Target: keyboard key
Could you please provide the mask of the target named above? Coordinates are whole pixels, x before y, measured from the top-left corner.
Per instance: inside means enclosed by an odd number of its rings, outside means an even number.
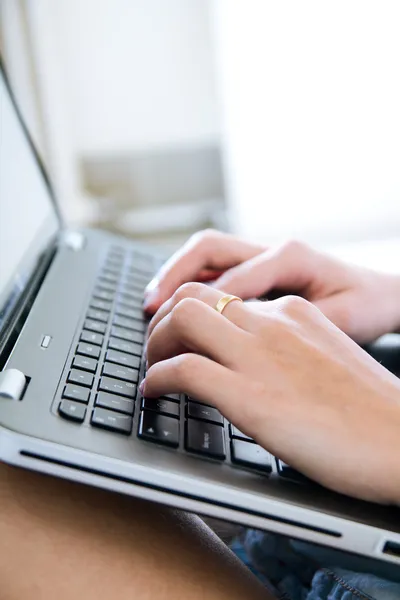
[[[242,439],[249,441],[253,441],[252,438],[251,438],[239,430],[238,428],[231,424],[230,427],[230,433],[232,437]]]
[[[143,411],[140,416],[138,435],[140,438],[174,447],[178,447],[179,443],[179,421],[176,419],[160,415],[155,412],[149,411]]]
[[[107,301],[112,302],[114,298],[114,293],[111,292],[107,290],[106,290],[99,287],[95,289],[93,293],[93,297],[98,299]]]
[[[82,386],[91,387],[93,383],[94,378],[92,374],[87,372],[76,369],[72,369],[69,374],[68,378],[68,382],[77,384]]]
[[[108,344],[108,348],[129,354],[136,355],[140,357],[143,351],[143,346],[141,345],[125,341],[115,338],[111,337]]]
[[[304,475],[297,471],[287,464],[282,461],[277,459],[278,472],[281,477],[295,481],[301,482],[305,482],[309,479],[304,476]]]
[[[111,292],[109,293],[113,294],[116,292],[117,284],[106,281],[99,278],[97,282],[97,285],[104,291]]]
[[[129,368],[138,369],[139,371],[141,360],[139,356],[135,356],[113,350],[108,350],[105,357],[106,361],[117,364],[129,367]]]
[[[83,330],[80,337],[80,340],[87,343],[101,346],[102,345],[104,340],[104,336],[102,334],[93,332],[87,330]]]
[[[92,345],[87,343],[79,343],[76,352],[78,354],[87,356],[92,357],[98,359],[100,355],[100,348],[97,346]]]
[[[133,415],[134,409],[134,401],[130,399],[107,393],[108,392],[99,392],[96,399],[95,405],[101,407],[131,415]]]
[[[131,398],[134,399],[136,392],[136,385],[130,382],[126,382],[111,378],[103,376],[100,381],[99,390],[105,391],[111,393]]]
[[[133,305],[141,307],[143,303],[143,292],[139,292],[139,291],[136,292],[132,291],[128,293],[127,292],[125,288],[125,291],[124,291],[119,294],[119,298],[120,302],[129,306],[133,306]]]
[[[116,310],[116,313],[132,318],[143,318],[143,295],[142,295],[135,299],[126,299],[120,295]],[[133,313],[129,312],[133,310]]]
[[[90,319],[86,319],[84,323],[84,329],[85,329],[99,333],[104,334],[106,331],[107,326],[104,323]]]
[[[97,361],[91,358],[82,356],[75,356],[73,360],[72,366],[76,368],[88,371],[92,373],[96,372],[97,365]]]
[[[232,462],[245,465],[252,468],[261,469],[270,473],[272,469],[272,458],[271,454],[256,444],[242,440],[233,439],[231,442],[231,453]]]
[[[209,421],[222,425],[223,425],[223,418],[220,412],[216,409],[212,407],[202,404],[190,401],[189,401],[187,405],[187,415],[192,418]]]
[[[100,274],[99,279],[100,285],[102,285],[102,282],[105,281],[113,284],[117,284],[119,281],[119,275],[115,271],[107,269],[106,269]]]
[[[180,402],[180,394],[168,394],[161,397],[170,400],[177,402]]]
[[[114,337],[125,340],[129,342],[133,342],[135,343],[142,344],[144,340],[144,335],[139,332],[129,330],[121,327],[113,326],[111,330],[111,335]]]
[[[103,374],[107,376],[112,377],[126,381],[137,383],[139,375],[139,371],[138,370],[111,363],[105,362],[103,369]]]
[[[128,435],[132,432],[132,416],[117,413],[103,408],[95,408],[92,414],[91,423],[93,426]]]
[[[170,401],[162,398],[157,399],[143,398],[142,401],[142,408],[148,410],[154,411],[158,413],[176,417],[180,417],[180,405],[175,402]]]
[[[89,309],[87,315],[88,318],[107,323],[109,318],[109,313],[106,311],[94,309]]]
[[[75,400],[79,402],[87,403],[89,399],[90,391],[86,388],[79,385],[74,385],[68,384],[64,389],[62,397],[71,399]]]
[[[138,294],[142,295],[144,294],[144,290],[146,286],[145,284],[141,284],[140,282],[133,281],[128,285],[125,281],[122,286],[121,284],[120,290],[122,294]]]
[[[96,309],[108,311],[111,311],[112,306],[112,302],[107,301],[98,299],[97,298],[93,298],[90,303],[90,307]]]
[[[223,427],[203,421],[200,421],[189,419],[186,424],[186,449],[189,451],[202,454],[208,456],[223,459],[226,457],[224,436],[224,431]]]
[[[136,331],[144,334],[145,329],[145,325],[143,321],[138,320],[120,316],[116,314],[113,320],[113,325]]]
[[[77,403],[70,400],[62,400],[59,406],[59,414],[65,418],[77,422],[82,423],[84,420],[86,412],[86,408],[84,404]]]
[[[144,275],[141,271],[131,268],[128,273],[124,278],[123,283],[125,285],[129,285],[137,283],[142,286],[142,289],[147,286],[151,279],[151,275]]]

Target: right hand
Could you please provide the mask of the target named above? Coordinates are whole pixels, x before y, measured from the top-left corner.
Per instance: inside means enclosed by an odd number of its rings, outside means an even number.
[[[167,299],[183,284],[188,282],[213,280],[213,286],[220,290],[246,299],[258,297],[274,290],[299,295],[316,305],[332,322],[359,343],[367,343],[386,333],[400,330],[400,277],[383,274],[351,265],[333,258],[300,242],[290,242],[274,249],[247,242],[233,236],[210,230],[206,230],[193,236],[164,266],[146,290],[144,309],[150,314],[154,314]]]

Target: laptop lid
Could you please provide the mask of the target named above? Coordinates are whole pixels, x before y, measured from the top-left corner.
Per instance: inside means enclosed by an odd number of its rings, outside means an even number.
[[[50,183],[19,112],[0,59],[0,353],[8,329],[18,306],[20,305],[31,280],[49,248],[54,242],[61,227],[61,222]]]

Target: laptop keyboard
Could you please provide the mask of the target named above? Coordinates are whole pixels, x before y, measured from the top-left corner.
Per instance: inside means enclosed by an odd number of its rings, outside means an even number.
[[[157,267],[152,256],[111,246],[98,276],[88,304],[72,357],[68,361],[66,373],[62,380],[56,408],[59,416],[77,424],[103,429],[118,435],[135,436],[142,440],[248,469],[254,469],[265,474],[275,473],[285,478],[300,481],[304,479],[301,475],[263,449],[236,427],[228,422],[216,408],[202,404],[182,394],[172,394],[156,399],[142,398],[138,390],[139,381],[144,375],[143,348],[147,324],[143,317],[142,306],[144,289]]]

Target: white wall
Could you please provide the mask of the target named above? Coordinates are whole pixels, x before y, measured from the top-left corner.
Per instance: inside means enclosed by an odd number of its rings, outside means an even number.
[[[219,127],[213,68],[213,57],[209,18],[209,0],[59,0],[50,3],[58,38],[58,50],[69,93],[73,133],[78,153],[91,154],[150,149],[175,146],[208,144],[218,139]]]
[[[216,5],[216,26],[224,116],[226,170],[234,228],[244,234],[264,241],[293,236],[318,241],[361,238],[400,232],[400,3],[396,0],[337,0],[333,3],[314,0],[275,2],[263,0],[217,0]]]

